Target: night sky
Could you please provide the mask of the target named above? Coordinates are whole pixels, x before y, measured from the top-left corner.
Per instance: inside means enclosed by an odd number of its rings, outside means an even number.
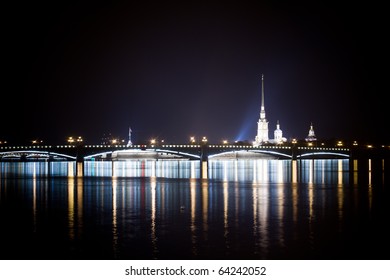
[[[3,8],[2,60],[3,72],[0,139],[13,143],[40,139],[49,144],[65,144],[67,136],[82,136],[87,144],[99,144],[103,135],[111,134],[127,140],[129,126],[133,129],[132,139],[135,144],[154,138],[170,143],[188,143],[190,136],[201,137],[206,135],[210,143],[219,143],[223,140],[252,142],[256,135],[261,103],[261,73],[265,79],[265,107],[271,139],[278,120],[284,137],[304,139],[312,122],[318,139],[334,139],[389,142],[387,102],[388,87],[384,87],[387,76],[388,56],[385,8],[380,6],[368,6],[365,2],[342,6],[328,2],[318,3],[291,1],[295,4],[284,4],[280,1],[242,1],[124,1],[90,1],[15,2]]]

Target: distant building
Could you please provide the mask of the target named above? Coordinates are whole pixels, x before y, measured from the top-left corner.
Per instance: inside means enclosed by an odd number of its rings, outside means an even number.
[[[271,139],[270,142],[276,144],[281,144],[287,141],[288,140],[284,137],[283,136],[282,130],[280,129],[280,125],[278,120],[277,122],[277,126],[274,132],[274,139]]]
[[[128,140],[127,147],[131,147],[133,144],[131,140],[131,133],[132,131],[130,127],[129,128],[129,136]]]
[[[258,123],[257,136],[256,134],[255,140],[253,144],[256,147],[266,143],[281,144],[287,141],[287,139],[283,136],[281,128],[278,120],[277,125],[275,132],[274,130],[274,139],[269,139],[268,134],[268,122],[266,119],[265,107],[264,102],[264,75],[262,75],[262,81],[261,100],[261,104],[260,117]]]
[[[268,123],[266,119],[266,116],[264,102],[264,76],[262,73],[262,81],[261,100],[261,106],[260,117],[258,123],[257,136],[256,134],[255,140],[253,144],[254,146],[258,146],[265,143],[269,142],[268,133]]]
[[[317,138],[316,138],[312,123],[311,123],[308,135],[305,139],[307,142],[312,142],[317,140]]]

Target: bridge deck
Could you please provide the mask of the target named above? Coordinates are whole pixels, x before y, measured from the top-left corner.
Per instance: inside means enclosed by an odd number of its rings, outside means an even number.
[[[35,159],[48,159],[79,160],[101,159],[111,160],[129,158],[152,158],[156,159],[163,158],[180,158],[204,160],[211,159],[242,158],[268,158],[291,159],[318,158],[347,158],[373,154],[373,149],[369,150],[365,149],[361,150],[357,153],[357,149],[353,149],[341,147],[323,147],[284,145],[267,145],[255,147],[248,145],[192,145],[180,144],[178,145],[163,145],[159,146],[151,145],[136,145],[129,147],[125,145],[75,145],[37,146],[33,145],[29,146],[0,146],[0,160]],[[388,154],[389,147],[386,148]]]

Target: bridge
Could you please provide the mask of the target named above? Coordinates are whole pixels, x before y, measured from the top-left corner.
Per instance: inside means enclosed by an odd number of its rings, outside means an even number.
[[[125,145],[40,145],[18,146],[0,146],[0,161],[11,161],[46,160],[53,161],[57,160],[74,161],[99,160],[152,159],[156,160],[163,159],[185,159],[206,161],[212,159],[216,160],[221,159],[248,159],[259,158],[282,159],[310,159],[319,158],[323,159],[332,158],[350,158],[354,156],[350,148],[338,147],[324,147],[288,145],[261,145],[257,147],[249,145],[231,145],[225,144],[221,145],[205,144],[200,145],[180,144],[166,145],[135,145],[128,147]]]

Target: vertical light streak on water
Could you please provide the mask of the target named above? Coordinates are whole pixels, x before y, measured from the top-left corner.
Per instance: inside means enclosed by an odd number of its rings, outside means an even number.
[[[295,226],[298,221],[298,189],[298,185],[297,183],[293,183],[292,186],[292,208],[293,206],[292,213],[293,211],[292,215],[294,224]],[[296,231],[293,232],[296,233]]]
[[[97,166],[101,168],[100,169],[97,173],[98,176],[104,176],[104,164],[100,164]],[[114,166],[113,162],[111,162],[111,165]]]
[[[153,256],[156,257],[158,252],[157,240],[156,229],[156,207],[157,203],[156,186],[156,178],[152,176],[150,184],[151,194],[151,240],[152,244]]]
[[[197,199],[196,194],[196,180],[191,178],[190,183],[190,193],[191,213],[191,221],[190,225],[191,237],[192,249],[192,253],[195,257],[197,254],[197,240],[196,229],[197,231],[196,224],[196,203]]]
[[[75,172],[74,167],[74,163],[72,162],[68,162],[67,165],[67,176],[70,177],[74,177]]]
[[[222,161],[223,175],[222,173],[223,179],[223,181],[227,181],[228,179],[228,162],[226,161]]]
[[[161,161],[159,164],[159,169],[158,167],[159,175],[157,176],[161,177],[165,177],[166,175],[166,170],[164,165]]]
[[[353,171],[356,171],[357,173],[358,169],[358,161],[359,160],[355,159],[353,161]]]
[[[124,226],[126,223],[126,213],[128,209],[127,207],[127,203],[128,197],[127,199],[128,193],[128,188],[127,188],[125,183],[122,182],[121,187],[121,203],[120,208],[121,206],[121,211],[120,215],[122,219],[119,222],[122,227],[125,228]]]
[[[314,176],[314,160],[310,160],[308,161],[309,163],[309,169],[308,174],[309,172],[308,182],[309,184],[313,184]]]
[[[191,169],[190,174],[190,178],[192,179],[196,178],[196,170],[195,161],[191,161],[190,164],[190,171]]]
[[[263,160],[256,160],[254,166],[254,182],[259,183],[263,182],[267,182],[268,176],[268,171],[267,161]]]
[[[268,234],[269,230],[267,222],[269,221],[268,215],[269,207],[269,185],[261,185],[263,186],[259,186],[260,190],[260,194],[259,198],[257,202],[260,206],[259,207],[259,221],[260,243],[260,248],[262,249],[263,255],[263,259],[267,257],[269,253],[269,238]]]
[[[344,173],[343,166],[343,160],[339,159],[338,162],[338,185],[342,185],[343,181],[343,171]],[[325,169],[323,165],[322,168],[323,169]]]
[[[208,177],[208,162],[206,161],[202,161],[202,167],[201,165],[202,171],[202,179],[207,179]]]
[[[163,185],[161,185],[159,191],[160,189],[160,209],[161,207],[160,212],[159,212],[162,217],[162,219],[165,219],[166,210],[165,207],[166,196],[167,196],[167,198],[169,193],[166,194],[166,187]]]
[[[73,176],[68,176],[68,224],[69,238],[70,240],[74,240],[75,234],[75,206],[74,204],[75,200],[74,196],[75,180]]]
[[[228,194],[229,196],[228,188],[228,184],[225,180],[223,183],[223,212],[224,230],[224,235],[225,241],[227,248],[229,247],[228,243],[229,225],[228,220],[229,216],[228,207]]]
[[[370,159],[368,159],[368,184],[371,188],[372,182],[372,176],[371,178],[372,172],[372,160]]]
[[[239,177],[238,176],[238,160],[235,160],[234,163],[234,181],[237,182]]]
[[[83,182],[82,178],[78,178],[77,181],[77,193],[76,191],[77,199],[77,222],[78,236],[80,237],[82,233],[83,221]]]
[[[252,169],[253,173],[252,177],[253,177],[252,183],[255,184],[256,184],[258,180],[257,175],[257,161],[253,161],[253,167]]]
[[[112,229],[113,247],[113,251],[115,259],[117,257],[118,239],[118,232],[117,213],[117,184],[118,182],[115,176],[113,176],[112,179]]]
[[[372,161],[370,158],[368,161],[368,190],[369,208],[369,209],[371,213],[372,205]]]
[[[356,185],[358,184],[358,161],[359,160],[355,159],[353,161],[353,171],[352,169],[353,175],[353,184]]]
[[[255,244],[254,253],[258,255],[261,251],[260,242],[261,238],[260,233],[260,225],[259,216],[260,218],[259,210],[259,206],[258,208],[260,198],[259,197],[259,188],[256,184],[255,181],[252,186],[253,191],[252,198],[253,219],[253,226],[254,246]]]
[[[37,229],[37,189],[37,182],[35,174],[35,170],[34,173],[32,180],[33,188],[33,232],[36,233]],[[34,171],[35,169],[35,162],[34,164]]]
[[[382,165],[382,183],[384,186],[385,180],[385,160],[383,159],[380,161],[382,162],[381,167]]]
[[[208,182],[206,181],[202,181],[201,186],[202,184],[202,208],[203,228],[204,238],[207,242],[208,238],[208,215],[209,201],[209,197]]]
[[[112,164],[112,178],[114,178],[118,177],[118,174],[120,177],[120,171],[121,163],[117,162],[118,161],[113,161]]]
[[[36,179],[36,171],[37,173],[36,168],[36,162],[33,162],[32,169],[32,178],[35,179]]]
[[[338,208],[339,228],[340,233],[342,230],[343,211],[344,209],[344,199],[343,180],[343,169],[342,160],[338,160],[337,174],[338,174],[337,194]]]
[[[285,247],[284,232],[284,208],[285,202],[284,191],[284,187],[282,183],[281,183],[277,185],[277,193],[278,199],[277,197],[278,205],[278,228],[279,242],[281,246],[281,247]]]
[[[297,177],[298,179],[297,173],[298,175],[297,170],[297,160],[292,160],[291,164],[292,168],[291,166],[292,170],[292,183],[297,183]]]
[[[325,174],[325,169],[326,171],[325,165],[325,161],[323,160],[319,161],[321,162],[321,169],[320,167],[321,171],[321,183],[324,184],[325,184],[325,179],[326,181]]]
[[[262,173],[261,180],[262,178],[261,182],[269,182],[270,180],[269,175],[270,175],[269,173],[268,160],[261,160],[263,175]]]
[[[283,177],[283,161],[276,161],[277,167],[277,172],[276,176],[277,180],[277,183],[283,183],[284,178]]]
[[[77,167],[77,177],[82,178],[84,175],[84,162],[79,162],[75,163],[77,164],[76,169]]]
[[[314,212],[314,190],[313,177],[314,169],[313,164],[314,166],[314,162],[313,160],[309,160],[309,171],[308,169],[309,175],[308,187],[309,215],[309,242],[311,246],[311,248],[314,248],[314,237],[313,222],[315,221]]]
[[[239,194],[240,189],[239,184],[237,181],[234,186],[234,191],[235,205],[234,210],[235,208],[235,228],[238,228],[239,226],[239,222],[240,220],[239,215],[241,211],[240,207],[239,198],[240,197]]]
[[[157,161],[153,161],[155,162],[152,162],[151,167],[151,174],[150,176],[154,178],[156,177],[156,169]]]

